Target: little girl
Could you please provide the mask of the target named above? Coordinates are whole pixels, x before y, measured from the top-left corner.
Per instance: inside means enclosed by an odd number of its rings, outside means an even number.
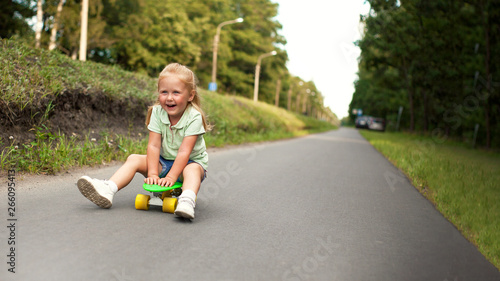
[[[179,198],[175,214],[180,217],[193,219],[196,196],[205,177],[208,164],[208,156],[203,135],[208,129],[204,114],[200,107],[200,102],[196,86],[196,78],[193,72],[185,66],[175,63],[166,66],[159,76],[158,83],[158,91],[159,95],[157,103],[149,108],[146,123],[150,132],[147,150],[147,155],[132,154],[108,181],[94,179],[84,176],[78,180],[77,185],[81,193],[92,202],[103,208],[110,208],[115,193],[130,183],[137,171],[146,177],[144,182],[148,184],[157,184],[163,186],[171,186],[178,180],[183,182],[183,190]]]

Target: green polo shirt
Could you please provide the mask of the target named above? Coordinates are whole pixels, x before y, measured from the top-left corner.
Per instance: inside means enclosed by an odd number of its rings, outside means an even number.
[[[176,156],[184,137],[187,136],[198,135],[198,137],[194,147],[190,155],[189,159],[198,163],[207,171],[208,165],[208,155],[206,151],[206,147],[203,135],[205,131],[203,124],[201,113],[191,106],[187,107],[178,123],[172,126],[168,117],[168,113],[159,105],[155,105],[153,108],[151,117],[148,129],[153,132],[161,134],[162,138],[162,145],[160,155],[167,160],[175,160]]]

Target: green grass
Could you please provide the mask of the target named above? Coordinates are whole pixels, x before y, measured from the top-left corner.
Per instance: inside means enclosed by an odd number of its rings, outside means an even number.
[[[415,187],[428,198],[445,217],[457,227],[468,240],[475,244],[484,256],[500,269],[500,204],[500,155],[496,153],[470,149],[458,143],[437,141],[431,138],[399,133],[381,133],[362,131],[362,135],[378,150],[410,178]]]
[[[45,126],[34,128],[36,139],[27,144],[15,145],[15,139],[9,140],[0,139],[0,146],[5,146],[0,155],[0,164],[2,171],[16,166],[18,170],[38,174],[52,174],[75,167],[92,166],[110,162],[115,160],[122,161],[132,153],[145,154],[147,143],[147,138],[138,139],[129,136],[113,135],[103,132],[97,140],[90,138],[88,133],[84,137],[68,136],[61,133],[52,133]],[[202,90],[206,110],[209,114],[209,120],[214,128],[204,136],[208,147],[221,147],[227,145],[274,140],[293,137],[323,131],[336,129],[332,124],[295,114],[264,103],[255,103],[247,99],[236,97],[229,97]]]
[[[115,160],[122,161],[131,153],[144,153],[147,143],[147,139],[136,140],[118,135],[111,136],[103,132],[99,140],[86,136],[83,141],[74,135],[69,137],[62,134],[54,134],[48,131],[44,128],[38,127],[35,134],[37,138],[29,143],[18,145],[10,144],[3,149],[0,155],[0,161],[2,170],[6,170],[15,167],[20,171],[38,174],[52,174],[75,167],[90,166],[105,164]],[[0,140],[0,144],[5,140]],[[14,139],[9,141],[13,143]]]
[[[141,101],[145,104],[153,104],[157,96],[156,91],[157,79],[140,74],[125,71],[117,67],[91,62],[74,61],[64,55],[39,49],[34,49],[13,40],[3,39],[0,42],[0,106],[11,121],[20,114],[29,115],[30,129],[36,134],[33,141],[19,144],[15,137],[0,139],[0,163],[2,172],[15,166],[21,172],[52,174],[75,167],[97,165],[115,160],[122,161],[131,153],[146,154],[147,138],[138,139],[125,135],[115,135],[104,132],[94,141],[88,132],[76,132],[78,136],[69,136],[59,132],[57,128],[46,128],[45,124],[54,106],[54,101],[58,95],[77,93],[104,95],[108,101],[118,100],[129,104]],[[261,102],[256,103],[246,98],[219,94],[200,89],[203,110],[207,113],[209,122],[215,127],[204,136],[208,147],[281,139],[317,132],[335,129],[333,124],[289,112],[283,109]]]
[[[233,96],[225,96],[206,91],[201,91],[203,99],[203,108],[208,114],[209,121],[214,125],[212,131],[205,136],[207,144],[211,146],[222,146],[228,144],[238,144],[248,142],[254,142],[286,138],[301,135],[308,129],[306,122],[302,121],[300,115],[295,114],[268,104],[261,102],[254,103],[253,101],[245,98]],[[325,125],[325,130],[334,128],[332,125],[325,122],[317,121]],[[318,126],[313,126],[309,132],[322,127]],[[312,122],[309,118],[305,118],[307,121]]]
[[[122,70],[118,67],[91,62],[83,62],[71,59],[61,54],[40,49],[35,49],[12,40],[2,39],[0,43],[0,63],[2,67],[0,71],[0,83],[2,94],[2,101],[9,105],[17,106],[23,108],[32,105],[45,98],[51,99],[67,90],[78,90],[90,94],[97,92],[103,92],[109,97],[125,99],[132,97],[143,99],[152,99],[156,83],[154,79],[147,76]]]

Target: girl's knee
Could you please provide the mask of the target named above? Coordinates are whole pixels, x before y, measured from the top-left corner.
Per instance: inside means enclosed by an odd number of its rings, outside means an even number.
[[[132,154],[128,156],[126,161],[124,165],[133,169],[135,169],[135,171],[140,173],[144,175],[145,174],[147,174],[147,160],[146,155]]]
[[[195,163],[189,163],[184,169],[182,175],[184,178],[189,177],[193,177],[202,179],[204,175],[204,171],[202,167],[199,164]]]
[[[140,164],[144,161],[146,160],[145,155],[133,154],[132,154],[128,156],[126,162],[128,162],[134,164]]]

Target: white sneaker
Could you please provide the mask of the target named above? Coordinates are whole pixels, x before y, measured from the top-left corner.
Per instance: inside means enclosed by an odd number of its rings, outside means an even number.
[[[96,179],[92,179],[87,176],[82,176],[77,183],[78,188],[84,196],[95,204],[102,208],[111,208],[112,204],[113,197],[115,193],[112,190],[108,182],[103,180]]]
[[[177,207],[174,213],[176,216],[185,218],[190,219],[194,219],[194,209],[195,205],[193,200],[190,198],[183,197],[179,197]]]

